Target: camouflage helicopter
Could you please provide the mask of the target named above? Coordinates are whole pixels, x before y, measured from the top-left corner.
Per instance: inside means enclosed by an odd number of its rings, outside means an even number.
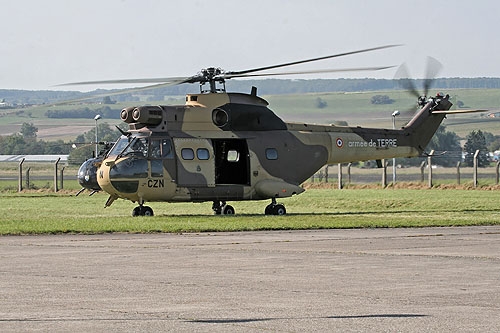
[[[101,155],[87,161],[80,168],[78,178],[83,187],[94,190],[101,189],[110,195],[104,207],[110,206],[118,197],[139,203],[132,211],[132,216],[153,216],[153,211],[145,202],[213,202],[212,208],[215,214],[234,214],[235,210],[227,201],[258,200],[271,200],[263,212],[267,215],[286,215],[286,207],[275,200],[305,192],[300,185],[326,164],[385,159],[396,157],[413,157],[421,155],[437,129],[452,105],[447,94],[427,98],[428,84],[422,97],[411,87],[418,99],[419,109],[410,121],[398,130],[285,122],[268,108],[268,102],[257,95],[257,89],[253,86],[250,94],[225,92],[225,80],[233,78],[361,70],[381,70],[389,67],[356,68],[352,69],[270,73],[255,73],[267,70],[309,62],[383,49],[395,46],[390,45],[276,65],[232,72],[210,67],[191,77],[95,81],[64,84],[69,85],[123,83],[157,83],[146,87],[119,91],[115,95],[136,91],[187,83],[200,83],[200,94],[187,94],[185,104],[174,106],[141,106],[124,108],[120,118],[130,126],[112,147]]]

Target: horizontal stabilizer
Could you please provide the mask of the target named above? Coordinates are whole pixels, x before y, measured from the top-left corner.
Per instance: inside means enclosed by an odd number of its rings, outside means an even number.
[[[478,109],[468,109],[466,110],[446,110],[432,111],[432,114],[454,114],[469,113],[488,112],[495,112],[499,110]]]

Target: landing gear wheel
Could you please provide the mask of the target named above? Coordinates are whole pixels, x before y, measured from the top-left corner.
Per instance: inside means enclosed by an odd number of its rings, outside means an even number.
[[[234,208],[230,205],[224,205],[222,210],[222,214],[225,215],[234,215],[235,213],[235,212]]]
[[[142,216],[154,216],[154,214],[152,208],[148,206],[143,206],[142,209]]]
[[[222,207],[220,202],[218,201],[214,201],[212,206],[212,210],[213,210],[215,215],[221,215],[222,213]]]
[[[272,208],[273,215],[284,215],[286,214],[286,210],[284,205],[282,204],[277,204]]]
[[[272,203],[265,207],[265,215],[285,215],[286,213],[286,209],[284,205],[276,203],[275,199],[273,199]]]
[[[138,206],[134,208],[132,214],[133,217],[140,216],[153,216],[154,214],[152,208],[148,206]]]
[[[273,211],[274,205],[272,204],[268,204],[270,205],[266,206],[265,211],[265,215],[273,215]]]
[[[140,216],[141,216],[141,212],[142,210],[140,206],[138,206],[134,208],[132,214],[133,217]]]

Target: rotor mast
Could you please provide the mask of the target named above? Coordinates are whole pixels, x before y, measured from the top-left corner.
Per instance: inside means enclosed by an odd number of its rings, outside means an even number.
[[[201,78],[199,79],[200,85],[200,93],[222,93],[226,92],[225,85],[225,79],[219,76],[223,73],[222,68],[211,67],[201,70],[200,75]],[[209,90],[204,90],[203,87],[207,82],[209,85]],[[221,88],[217,88],[217,83],[219,83],[223,86]]]

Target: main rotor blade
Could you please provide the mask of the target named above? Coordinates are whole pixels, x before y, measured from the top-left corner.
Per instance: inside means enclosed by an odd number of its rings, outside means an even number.
[[[398,69],[394,77],[398,82],[401,87],[406,90],[407,90],[418,99],[420,95],[413,80],[410,77],[407,67],[405,63],[403,63]]]
[[[427,57],[427,62],[425,78],[423,86],[424,88],[424,96],[427,96],[428,92],[436,77],[439,73],[443,67],[441,63],[437,60],[436,59],[431,57]]]
[[[414,118],[415,114],[419,111],[420,108],[415,104],[415,105],[402,110],[400,110],[400,115],[395,117],[395,121],[397,125],[397,128],[405,126],[410,120]]]
[[[407,109],[400,111],[400,116],[398,117],[405,118],[413,118],[417,111],[419,111],[419,107],[416,105],[412,106],[407,108]]]
[[[113,80],[91,81],[77,82],[54,85],[57,86],[61,86],[84,85],[108,84],[125,84],[148,83],[170,83],[181,84],[193,77],[170,77],[168,78],[156,78],[134,79],[123,79]]]
[[[360,50],[342,53],[326,56],[297,61],[286,63],[269,66],[262,67],[239,71],[233,71],[227,72],[224,74],[233,75],[238,75],[277,68],[311,62],[328,59],[338,57],[367,52],[388,48],[396,47],[402,45],[398,44],[399,45],[388,45]]]
[[[323,73],[348,72],[361,71],[374,71],[392,68],[396,66],[384,66],[380,67],[368,67],[356,68],[334,69],[326,69],[303,71],[281,72],[274,73],[240,74],[230,74],[228,75],[224,74],[216,77],[218,78],[225,79],[251,77],[269,76],[292,75],[308,74]]]
[[[164,83],[142,87],[136,88],[126,89],[113,92],[99,94],[95,95],[91,95],[76,99],[62,101],[60,102],[51,103],[51,105],[60,105],[69,104],[82,101],[99,98],[103,98],[107,96],[113,96],[131,93],[147,90],[165,87],[180,84],[185,82],[181,82],[173,81],[175,82]]]

